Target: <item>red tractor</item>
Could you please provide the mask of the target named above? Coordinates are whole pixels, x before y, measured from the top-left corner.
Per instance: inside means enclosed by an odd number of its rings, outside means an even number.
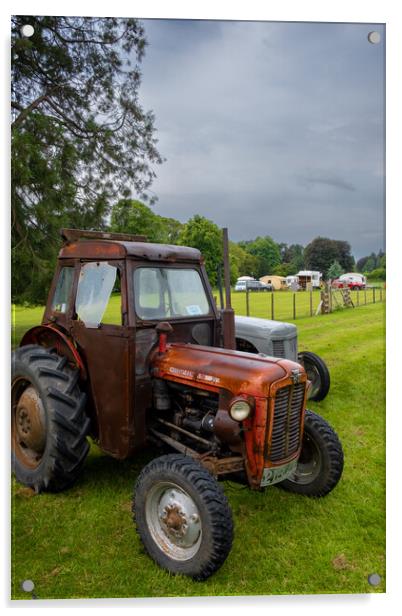
[[[88,436],[106,453],[123,460],[153,442],[174,452],[153,459],[140,473],[134,490],[133,511],[138,532],[148,553],[163,568],[201,580],[207,578],[223,564],[231,548],[233,533],[232,513],[218,478],[235,477],[256,491],[275,484],[289,491],[316,497],[324,496],[337,485],[343,470],[343,450],[336,434],[324,419],[305,408],[309,383],[303,366],[293,361],[235,350],[234,320],[230,302],[227,249],[225,253],[226,309],[218,313],[200,252],[192,248],[147,243],[144,238],[109,233],[63,230],[64,245],[61,249],[42,324],[27,331],[13,357],[12,384],[12,438],[13,466],[17,480],[37,491],[61,491],[71,486],[79,476],[89,449]]]

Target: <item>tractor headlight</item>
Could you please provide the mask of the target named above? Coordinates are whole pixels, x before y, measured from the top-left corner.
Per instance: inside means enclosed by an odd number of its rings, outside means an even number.
[[[231,416],[234,420],[239,422],[244,420],[250,415],[251,411],[251,405],[247,400],[243,399],[238,399],[233,401],[229,408],[229,412]]]

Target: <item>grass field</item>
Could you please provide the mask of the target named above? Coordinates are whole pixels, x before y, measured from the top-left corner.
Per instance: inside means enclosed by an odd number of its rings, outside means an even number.
[[[249,293],[249,312],[250,316],[287,321],[315,315],[319,306],[321,298],[320,290],[315,290],[311,292],[293,292],[289,291],[269,293],[265,292],[259,292]],[[373,303],[376,303],[385,299],[385,292],[381,285],[361,291],[350,291],[350,296],[355,306],[359,307]],[[237,314],[247,314],[247,298],[245,292],[232,293],[232,300],[233,306]],[[333,308],[337,308],[339,303],[341,306],[343,302],[340,291],[333,290]]]
[[[284,492],[274,486],[259,494],[229,482],[223,484],[233,511],[235,530],[233,549],[223,567],[210,579],[201,583],[182,577],[173,577],[156,566],[144,552],[136,535],[130,512],[132,487],[139,471],[152,456],[152,452],[145,452],[133,460],[118,462],[104,455],[93,444],[82,476],[73,489],[65,493],[33,495],[31,491],[13,482],[12,575],[12,598],[26,598],[20,587],[23,580],[33,579],[38,598],[150,597],[175,596],[385,592],[385,303],[377,303],[323,316],[297,319],[300,350],[310,349],[322,356],[329,366],[332,381],[330,393],[323,402],[309,404],[310,408],[322,414],[338,432],[344,447],[345,459],[344,475],[336,489],[325,498],[314,500]],[[27,328],[41,321],[43,308],[24,309],[17,307],[14,312],[15,344]],[[268,294],[255,294],[253,315],[271,317],[261,313]],[[367,578],[372,572],[381,575],[381,583],[375,587],[369,586]],[[242,314],[241,298],[233,294],[234,307]]]

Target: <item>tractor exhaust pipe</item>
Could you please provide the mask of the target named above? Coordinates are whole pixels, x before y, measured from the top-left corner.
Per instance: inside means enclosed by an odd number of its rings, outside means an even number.
[[[229,251],[228,231],[226,227],[222,229],[223,237],[223,250],[224,272],[224,277],[225,295],[226,303],[225,308],[221,311],[223,332],[223,348],[236,350],[235,331],[235,325],[234,312],[231,306],[230,272]]]

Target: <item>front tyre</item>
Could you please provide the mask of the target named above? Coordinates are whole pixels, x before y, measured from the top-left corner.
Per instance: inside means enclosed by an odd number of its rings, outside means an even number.
[[[333,490],[339,481],[343,470],[343,450],[337,434],[323,418],[310,410],[306,410],[305,414],[302,450],[294,475],[277,485],[288,491],[313,497],[320,497],[324,496]]]
[[[322,401],[327,395],[330,388],[330,375],[326,364],[319,356],[314,353],[307,351],[299,353],[298,360],[303,366],[307,374],[307,378],[311,381],[312,385],[307,398],[314,401]]]
[[[80,390],[78,384],[78,371],[71,368],[66,359],[43,347],[35,345],[29,345],[18,348],[13,354],[12,369],[12,389],[11,393],[12,411],[11,427],[12,431],[12,465],[17,481],[32,488],[38,493],[42,491],[59,491],[70,487],[78,477],[89,450],[89,445],[86,437],[89,426],[89,420],[85,413],[85,395]]]
[[[233,525],[230,507],[221,487],[208,471],[190,457],[179,454],[168,454],[160,457],[150,462],[142,471],[136,483],[133,504],[133,510],[137,531],[146,550],[158,565],[174,574],[183,574],[198,580],[204,580],[222,566],[230,551],[233,538]]]

